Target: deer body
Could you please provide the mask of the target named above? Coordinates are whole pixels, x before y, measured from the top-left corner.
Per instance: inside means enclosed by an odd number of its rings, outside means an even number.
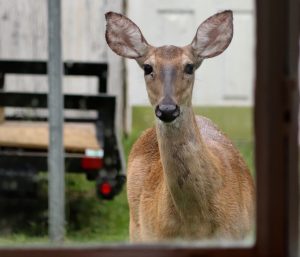
[[[108,44],[116,53],[129,58],[134,58],[144,69],[149,99],[153,107],[157,118],[155,127],[146,131],[134,145],[129,157],[128,166],[128,198],[130,210],[130,237],[132,241],[156,241],[176,239],[242,239],[248,234],[252,227],[254,219],[254,188],[253,181],[245,164],[240,155],[231,142],[210,120],[194,115],[191,102],[194,80],[194,72],[200,65],[204,59],[217,55],[224,51],[230,42],[232,35],[232,13],[227,11],[213,16],[201,24],[193,41],[190,45],[184,47],[166,46],[156,48],[149,45],[144,38],[136,25],[126,17],[119,14],[111,13],[106,14],[108,23],[106,36]]]
[[[240,156],[231,143],[208,119],[201,117],[194,118],[192,113],[188,131],[183,131],[178,127],[161,127],[157,125],[156,129],[152,128],[146,131],[136,143],[133,148],[129,158],[128,169],[128,198],[130,205],[130,229],[131,239],[135,241],[151,241],[181,238],[190,239],[241,239],[250,231],[254,216],[253,202],[254,194],[253,183],[247,168]]]

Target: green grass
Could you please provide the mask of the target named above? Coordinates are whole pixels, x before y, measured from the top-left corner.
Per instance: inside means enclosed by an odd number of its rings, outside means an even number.
[[[224,133],[228,135],[235,144],[239,150],[242,154],[248,166],[252,172],[254,171],[253,158],[253,140],[252,113],[252,109],[248,107],[195,107],[195,113],[206,117],[211,119]],[[154,125],[154,116],[152,108],[148,107],[134,107],[132,115],[133,124],[132,131],[129,137],[128,137],[123,140],[124,149],[127,157],[132,145],[144,130]]]
[[[68,187],[68,193],[69,197],[67,206],[68,210],[67,215],[69,223],[67,225],[67,239],[71,241],[77,241],[81,242],[85,241],[106,242],[124,241],[128,240],[128,228],[129,214],[127,201],[126,190],[124,189],[121,194],[115,197],[113,201],[100,200],[96,198],[94,188],[96,183],[87,181],[84,176],[79,177],[78,175],[74,175],[69,181],[71,181],[73,185]],[[75,195],[74,192],[79,191],[76,189],[81,187],[85,184],[86,189],[79,194]]]
[[[94,181],[87,181],[84,174],[66,174],[66,243],[71,244],[87,242],[117,242],[128,241],[128,228],[129,214],[125,187],[122,192],[111,201],[100,200],[96,197]],[[47,219],[47,174],[41,173],[39,176],[39,197],[37,202],[29,202],[30,208],[24,208],[19,202],[11,203],[9,208],[13,208],[16,213],[10,212],[10,216],[6,218],[6,222],[9,232],[0,229],[0,231],[6,235],[0,235],[0,246],[20,245],[29,244],[48,244]],[[18,216],[19,212],[24,212],[23,219]]]
[[[245,160],[252,174],[254,174],[254,170],[253,151],[254,147],[253,140],[253,123],[252,108],[246,107],[200,107],[195,110],[196,113],[204,116],[209,118],[224,132],[225,132],[234,143],[241,153]]]
[[[120,242],[128,240],[128,223],[129,219],[127,199],[125,189],[112,201],[102,201],[98,200],[95,194],[95,183],[86,180],[84,175],[72,174],[66,175],[66,214],[67,218],[66,229],[66,243],[73,245],[82,242]],[[32,244],[44,244],[48,242],[47,231],[47,178],[45,173],[40,175],[39,179],[40,191],[38,202],[34,207],[28,209],[24,207],[24,217],[17,216],[12,215],[2,222],[0,217],[0,246]],[[252,172],[254,171],[253,158],[252,111],[250,108],[224,107],[203,107],[195,109],[196,113],[207,117],[213,120],[233,141],[240,150]],[[143,130],[154,125],[154,118],[152,109],[149,107],[137,107],[133,109],[133,126],[131,135],[123,138],[124,149],[127,157],[133,144]],[[21,205],[17,203],[15,212],[22,213]],[[6,228],[4,229],[2,224],[5,224]]]
[[[194,110],[196,114],[204,116],[211,119],[214,123],[218,125],[223,131],[231,137],[235,139],[242,140],[252,140],[253,135],[252,126],[252,108],[246,107],[196,107]],[[133,122],[132,134],[138,133],[154,125],[154,116],[152,108],[148,107],[134,107],[132,116]]]

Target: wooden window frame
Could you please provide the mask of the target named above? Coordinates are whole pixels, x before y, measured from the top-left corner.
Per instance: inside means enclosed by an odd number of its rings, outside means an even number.
[[[0,249],[0,257],[31,257],[40,256],[47,257],[51,256],[62,257],[131,256],[216,256],[220,257],[227,256],[248,256],[297,256],[298,238],[298,155],[298,105],[297,66],[298,55],[299,23],[298,17],[299,13],[299,0],[256,0],[257,12],[257,36],[255,110],[256,169],[257,177],[257,225],[256,244],[250,248],[201,248],[170,245],[166,246],[158,245],[127,245],[88,247],[71,247],[7,248]]]

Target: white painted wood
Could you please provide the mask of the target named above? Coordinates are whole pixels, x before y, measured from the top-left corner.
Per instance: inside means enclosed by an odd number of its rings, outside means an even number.
[[[123,78],[122,63],[120,58],[109,53],[105,40],[105,22],[104,13],[110,10],[122,12],[123,8],[123,0],[62,0],[62,21],[63,59],[66,61],[86,61],[91,62],[108,61],[111,75],[108,79],[108,91],[118,96],[117,121],[119,126],[124,125],[122,112],[123,108]],[[46,60],[47,56],[47,0],[0,0],[0,34],[3,35],[0,40],[0,59],[17,59]],[[15,91],[48,92],[46,76],[12,75],[6,76],[6,90]],[[63,79],[64,86],[63,91],[66,93],[93,94],[97,92],[97,78],[92,78],[76,77],[68,76]],[[31,112],[37,112],[32,110],[27,111],[23,109],[16,112],[21,115],[30,115]],[[70,111],[66,113],[70,116],[77,116],[83,113],[78,111]],[[6,112],[13,113],[17,113],[11,108],[6,108]]]
[[[180,46],[185,45],[191,42],[200,23],[210,16],[219,11],[226,9],[232,9],[234,14],[234,38],[231,45],[222,55],[205,61],[197,72],[196,77],[193,101],[195,105],[252,105],[253,99],[254,67],[254,45],[255,41],[254,24],[254,0],[248,0],[243,1],[233,0],[225,1],[217,0],[213,1],[197,0],[190,0],[188,3],[180,0],[173,0],[171,5],[169,0],[150,0],[146,1],[134,0],[128,0],[128,15],[141,29],[145,37],[149,43],[158,46],[168,44],[172,44]],[[130,106],[137,105],[148,105],[148,99],[145,88],[143,74],[137,64],[132,59],[125,62],[128,73],[127,82],[129,89],[128,97]]]
[[[243,105],[252,103],[253,94],[252,94],[254,82],[254,70],[255,68],[254,63],[254,44],[253,40],[255,37],[254,24],[252,20],[253,15],[253,11],[235,11],[234,20],[235,18],[235,35],[230,46],[224,54],[224,63],[223,76],[224,80],[223,97],[223,101],[236,102],[234,103]]]
[[[45,60],[47,57],[47,15],[46,0],[28,0],[24,1],[14,0],[0,0],[0,15],[1,19],[0,26],[0,33],[6,37],[1,37],[0,44],[0,59],[22,59]],[[92,0],[62,0],[62,6],[63,26],[62,30],[63,40],[63,60],[92,61],[106,60],[106,48],[104,40],[104,1]],[[9,76],[6,83],[11,90],[23,90],[42,92],[47,91],[47,79],[43,76]],[[85,78],[76,79],[69,77],[64,79],[64,91],[78,93],[91,93],[96,92],[96,80]]]
[[[109,64],[108,77],[108,89],[109,93],[117,96],[116,117],[116,126],[119,133],[123,132],[124,127],[126,131],[126,104],[124,101],[125,84],[124,77],[124,66],[122,58],[113,53],[109,47],[105,44],[107,51],[107,59]],[[120,13],[123,13],[123,0],[107,0],[106,5],[105,12],[112,11]]]

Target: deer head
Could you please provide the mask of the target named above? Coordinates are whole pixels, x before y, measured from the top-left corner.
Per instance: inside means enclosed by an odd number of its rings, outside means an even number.
[[[118,55],[136,60],[140,67],[144,69],[144,73],[149,99],[155,111],[157,118],[164,122],[171,122],[181,115],[183,108],[191,106],[192,93],[195,75],[195,71],[200,65],[204,59],[214,57],[220,54],[227,48],[231,41],[233,34],[233,19],[231,11],[225,11],[216,14],[204,21],[198,28],[195,37],[189,45],[182,47],[172,46],[172,45],[157,47],[151,46],[145,39],[138,26],[126,17],[120,14],[110,12],[106,14],[107,25],[106,36],[106,40],[111,49]]]

